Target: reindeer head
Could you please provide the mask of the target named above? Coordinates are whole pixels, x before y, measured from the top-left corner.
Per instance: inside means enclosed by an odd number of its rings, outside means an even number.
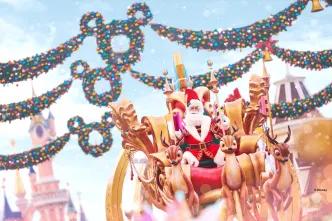
[[[283,143],[280,143],[276,140],[277,136],[277,134],[274,138],[270,137],[269,130],[269,128],[266,132],[266,135],[270,143],[274,145],[273,146],[271,150],[271,153],[278,162],[284,163],[288,161],[290,152],[289,151],[289,145],[286,143],[290,140],[291,132],[289,125],[288,128],[288,133],[286,138]]]
[[[165,141],[165,139],[162,139],[162,142],[165,147],[166,147],[165,152],[166,157],[170,164],[172,164],[172,166],[176,166],[177,165],[181,162],[183,154],[183,153],[179,145],[179,143],[183,140],[180,140],[176,142],[173,140],[172,139],[170,144]]]
[[[224,135],[220,140],[220,148],[222,152],[230,154],[234,153],[237,149],[237,142],[234,136],[232,135]]]

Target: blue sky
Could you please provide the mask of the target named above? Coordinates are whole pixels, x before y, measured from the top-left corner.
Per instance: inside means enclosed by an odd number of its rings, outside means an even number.
[[[70,1],[60,0],[56,1],[28,0],[0,0],[0,62],[27,57],[54,47],[79,33],[79,22],[83,14],[88,11],[98,11],[102,13],[106,21],[126,18],[127,7],[135,1],[113,0]],[[243,0],[228,1],[216,0],[172,0],[168,1],[156,0],[146,0],[153,14],[155,22],[182,28],[210,30],[216,28],[227,28],[244,26],[275,13],[288,6],[293,1],[285,0],[275,1],[259,0],[255,1]],[[116,165],[116,160],[121,148],[119,133],[115,128],[113,135],[115,140],[112,149],[102,157],[97,159],[84,155],[77,144],[77,139],[73,138],[61,153],[56,156],[54,160],[56,176],[61,179],[64,188],[67,181],[77,203],[76,192],[82,192],[82,202],[89,219],[101,221],[105,220],[104,206],[106,185]],[[158,75],[166,68],[173,75],[172,54],[177,51],[181,52],[188,73],[200,73],[208,70],[206,62],[210,58],[214,63],[214,68],[218,68],[237,61],[254,49],[220,52],[197,51],[193,49],[186,49],[181,45],[162,39],[147,26],[142,29],[145,35],[145,48],[142,54],[142,60],[132,67],[137,70]],[[319,13],[310,13],[311,2],[308,7],[289,30],[274,37],[279,41],[278,46],[299,50],[319,50],[332,48],[332,13],[329,8]],[[82,116],[86,122],[99,120],[101,115],[107,108],[99,108],[90,104],[85,100],[80,80],[76,80],[68,94],[64,95],[51,109],[55,116],[58,135],[67,132],[66,123],[69,118],[76,115]],[[78,51],[62,65],[47,74],[41,76],[33,81],[37,95],[51,89],[70,77],[69,67],[71,63],[79,59],[86,60],[91,67],[101,67],[106,66],[96,52],[96,45],[94,37],[89,37]],[[125,97],[133,101],[139,116],[150,115],[161,115],[166,113],[165,101],[161,92],[147,87],[124,73],[123,78],[123,92],[120,99]],[[11,153],[28,149],[32,145],[28,133],[29,119],[0,124],[0,143],[1,153]],[[295,75],[301,75],[306,77],[305,83],[310,93],[315,93],[332,81],[331,70],[315,71],[309,71],[291,67],[290,72]],[[0,87],[0,100],[1,104],[22,100],[31,97],[31,81]],[[220,98],[223,98],[237,86],[244,97],[248,98],[248,80],[251,73],[261,73],[262,62],[258,62],[243,78],[221,88]],[[285,64],[275,57],[273,61],[266,65],[272,77],[272,82],[285,77]],[[14,172],[1,172],[0,177],[6,177],[9,191],[13,189]],[[320,108],[325,117],[332,117],[332,104]],[[9,141],[14,138],[18,142],[16,151],[9,147]],[[106,83],[98,86],[99,90],[106,90]],[[271,87],[271,97],[273,102],[275,88]],[[121,48],[125,42],[117,41],[117,46]],[[26,170],[22,170],[26,179]]]

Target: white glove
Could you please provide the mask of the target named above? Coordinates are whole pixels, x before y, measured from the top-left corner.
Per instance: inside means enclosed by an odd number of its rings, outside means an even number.
[[[218,150],[213,160],[214,160],[214,164],[215,163],[219,166],[221,166],[225,164],[225,159],[224,161],[225,156],[224,152],[222,152],[219,148]]]
[[[181,163],[184,164],[189,164],[191,166],[198,167],[199,163],[198,159],[189,151],[185,151],[183,154],[182,160]]]

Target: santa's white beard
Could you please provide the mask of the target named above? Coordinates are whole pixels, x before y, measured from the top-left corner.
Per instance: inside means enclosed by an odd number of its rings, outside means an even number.
[[[191,126],[201,126],[202,122],[204,116],[203,113],[187,113],[185,119],[185,121],[186,125]]]

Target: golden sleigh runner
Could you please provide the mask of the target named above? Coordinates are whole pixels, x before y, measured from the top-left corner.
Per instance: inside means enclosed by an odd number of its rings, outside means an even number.
[[[106,205],[107,221],[118,221],[124,220],[122,208],[121,209],[124,179],[127,171],[132,163],[135,152],[142,151],[146,155],[149,162],[143,173],[137,172],[147,201],[156,207],[163,210],[174,200],[174,194],[178,191],[184,191],[190,212],[196,216],[202,208],[221,199],[225,199],[227,208],[221,208],[221,220],[231,220],[235,217],[239,220],[284,220],[297,221],[301,219],[301,193],[297,175],[289,159],[289,154],[287,142],[292,132],[289,130],[287,139],[279,143],[271,130],[270,109],[268,102],[269,78],[265,70],[262,76],[252,75],[249,84],[250,103],[246,103],[241,97],[232,96],[223,105],[219,104],[217,82],[211,69],[209,87],[200,87],[189,89],[196,93],[200,101],[204,101],[204,110],[206,115],[215,120],[212,129],[213,133],[218,141],[218,152],[222,153],[222,163],[208,168],[183,163],[183,159],[186,152],[181,146],[184,138],[176,135],[174,126],[174,114],[182,121],[186,115],[188,99],[187,91],[190,86],[191,82],[186,80],[184,69],[179,57],[175,57],[175,64],[178,80],[179,90],[175,91],[173,86],[166,80],[164,92],[169,113],[163,116],[145,116],[139,121],[132,102],[125,100],[111,104],[112,116],[117,127],[121,132],[123,149],[113,179],[107,189]],[[190,145],[203,153],[210,142],[203,141],[197,145]],[[221,119],[228,119],[229,128],[220,130],[219,124]],[[275,170],[267,171],[267,159],[273,159]],[[211,92],[216,97],[213,104],[210,96]],[[270,124],[270,130],[266,128]],[[135,171],[135,166],[131,165]]]

